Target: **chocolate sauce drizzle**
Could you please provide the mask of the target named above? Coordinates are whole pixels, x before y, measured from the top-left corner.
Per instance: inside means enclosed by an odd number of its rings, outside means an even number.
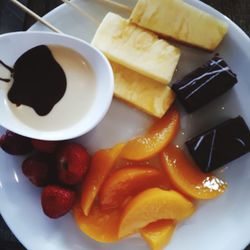
[[[10,71],[11,75],[13,73],[13,69],[2,61],[3,60],[0,60],[0,64]],[[11,79],[3,78],[0,77],[0,81],[9,82],[10,82]]]
[[[5,78],[1,78],[0,76],[0,81],[9,82],[10,82],[10,79]]]

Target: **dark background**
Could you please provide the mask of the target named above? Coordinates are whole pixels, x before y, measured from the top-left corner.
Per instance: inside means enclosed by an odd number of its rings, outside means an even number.
[[[250,36],[250,0],[204,0],[202,1],[212,6],[227,16],[231,19],[237,24]],[[8,0],[0,0],[0,34],[8,32],[21,30],[25,30],[31,26],[34,22],[33,19],[26,15]],[[13,234],[12,234],[3,220],[0,215],[0,250],[26,250],[16,239]],[[41,16],[45,14],[49,11],[62,3],[60,0],[18,0],[27,5],[31,9]],[[249,246],[244,250],[250,250],[250,246]],[[250,231],[249,233],[249,242],[250,240]],[[234,249],[237,250],[243,250],[241,249]],[[216,250],[221,250],[219,249],[213,249]]]

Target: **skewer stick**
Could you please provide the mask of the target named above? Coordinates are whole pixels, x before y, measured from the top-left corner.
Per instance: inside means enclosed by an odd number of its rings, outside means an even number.
[[[25,12],[41,23],[46,26],[53,31],[59,33],[64,33],[49,22],[45,20],[34,12],[21,3],[17,0],[9,0]],[[75,4],[71,2],[68,0],[60,0],[64,3],[67,4],[76,10],[82,15],[86,17],[90,20],[97,25],[99,25],[99,21],[92,17],[91,15],[84,11]],[[118,3],[112,0],[97,0],[100,1],[105,2],[112,5],[123,9],[129,12],[133,11],[132,10],[132,8],[120,3]]]
[[[131,10],[133,9],[128,6],[117,2],[112,0],[98,0],[104,2],[105,2],[111,5],[118,7],[127,11],[129,12],[133,11]]]
[[[71,2],[68,0],[60,0],[64,3],[67,4],[73,8],[81,14],[81,15],[86,17],[98,26],[100,23],[99,21],[94,18],[92,17],[94,16],[92,16],[85,11],[83,10],[75,4]]]
[[[34,12],[32,11],[24,5],[18,1],[16,0],[9,0],[23,10],[25,12],[46,26],[53,31],[59,33],[64,33],[58,29],[50,23],[43,19],[38,15]]]

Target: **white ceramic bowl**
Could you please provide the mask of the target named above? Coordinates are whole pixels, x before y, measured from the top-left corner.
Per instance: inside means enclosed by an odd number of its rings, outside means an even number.
[[[75,38],[68,35],[48,32],[16,32],[0,36],[0,42],[1,60],[7,64],[13,66],[18,57],[19,57],[28,50],[39,45],[51,45],[62,46],[73,50],[81,55],[87,62],[92,69],[94,74],[96,83],[94,96],[89,109],[86,113],[78,119],[76,123],[64,127],[60,121],[55,121],[59,128],[53,124],[53,129],[50,128],[49,119],[45,123],[44,129],[41,127],[31,126],[16,116],[10,107],[10,103],[8,99],[7,94],[10,83],[1,83],[0,88],[0,125],[19,134],[33,138],[48,140],[63,140],[77,137],[88,132],[96,126],[100,122],[107,112],[111,103],[113,94],[114,82],[112,69],[108,61],[102,53],[87,43],[80,39]],[[74,100],[72,100],[70,108],[68,108],[60,114],[62,119],[68,120],[69,114],[70,112],[74,112]],[[36,112],[33,112],[35,117]]]

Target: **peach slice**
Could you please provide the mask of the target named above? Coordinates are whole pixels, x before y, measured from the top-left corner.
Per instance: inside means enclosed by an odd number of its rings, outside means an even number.
[[[83,211],[85,215],[88,215],[90,211],[92,205],[99,191],[102,184],[112,168],[121,151],[124,146],[124,144],[119,144],[114,147],[115,148],[110,149],[97,151],[92,158],[92,160],[90,168],[82,187],[81,202],[81,206]]]
[[[162,250],[169,242],[170,241],[173,234],[176,226],[176,222],[172,220],[160,220],[155,222],[154,222],[141,229],[140,228],[140,233],[144,240],[145,240],[152,250]]]
[[[218,178],[210,174],[205,174],[198,169],[186,156],[182,150],[170,144],[161,154],[162,165],[173,184],[178,190],[189,196],[193,198],[200,199],[211,199],[215,198],[220,195],[226,190],[227,186],[225,182]]]
[[[129,197],[133,196],[146,189],[152,187],[159,187],[159,185],[164,184],[164,178],[165,173],[162,173],[158,170],[152,167],[148,166],[135,166],[131,167],[125,167],[117,170],[112,173],[105,181],[100,190],[99,195],[99,199],[100,205],[102,209],[113,209],[118,207],[122,205],[124,201],[128,200]]]
[[[156,121],[153,125],[148,131],[146,135],[138,137],[128,142],[124,147],[121,153],[121,157],[131,160],[144,160],[149,158],[155,155],[159,152],[173,140],[177,133],[179,128],[180,119],[178,111],[174,108],[171,108],[164,117]]]
[[[74,206],[73,210],[73,214],[76,222],[81,231],[87,235],[98,242],[106,243],[118,241],[118,237],[117,232],[119,223],[120,215],[120,211],[116,210],[109,212],[105,212],[101,211],[99,207],[95,204],[93,206],[88,216],[84,215],[80,204],[79,203]]]
[[[129,235],[135,232],[153,222],[163,219],[182,220],[192,215],[195,209],[193,203],[188,200],[182,195],[175,191],[171,191],[163,190],[159,188],[150,188],[140,193],[128,202],[121,215],[121,220],[119,225],[118,234],[119,238]]]

